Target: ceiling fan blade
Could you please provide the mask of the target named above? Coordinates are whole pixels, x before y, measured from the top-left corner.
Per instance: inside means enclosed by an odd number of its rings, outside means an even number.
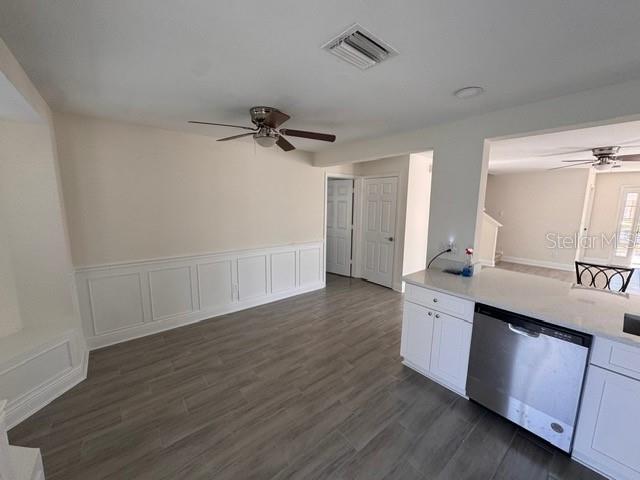
[[[197,121],[188,121],[188,123],[195,124],[211,125],[216,126],[222,126],[235,128],[239,128],[253,131],[257,131],[257,128],[253,128],[242,126],[226,124]]]
[[[596,160],[594,159],[590,160],[586,159],[581,159],[577,160],[564,160],[561,162],[565,163],[586,162],[593,162]]]
[[[278,110],[275,109],[268,114],[263,124],[269,127],[273,128],[277,128],[291,118],[289,115]]]
[[[585,164],[591,164],[595,162],[591,161],[583,161],[582,163],[578,163],[574,164],[561,166],[548,169],[547,168],[548,171],[561,169],[566,168],[574,167],[575,166]]]
[[[282,136],[279,136],[277,141],[276,143],[279,147],[285,151],[290,151],[295,149],[295,147],[287,140]]]
[[[592,148],[584,148],[580,149],[573,149],[564,151],[560,151],[551,153],[539,154],[535,156],[539,157],[545,157],[560,156],[578,153],[588,152],[592,152]]]
[[[330,142],[335,142],[336,136],[331,134],[327,134],[314,132],[305,131],[289,129],[281,129],[280,134],[297,137]]]
[[[620,155],[616,157],[616,160],[625,161],[640,161],[640,154],[629,154],[627,155]]]
[[[246,133],[244,134],[243,134],[227,137],[216,140],[218,141],[227,141],[244,137],[253,135],[253,133]]]

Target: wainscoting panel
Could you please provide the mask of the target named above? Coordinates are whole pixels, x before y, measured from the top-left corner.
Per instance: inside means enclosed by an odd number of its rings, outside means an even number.
[[[64,332],[47,334],[42,333],[32,339],[28,331],[19,332],[14,335],[24,337],[15,341],[25,344],[24,351],[0,364],[0,397],[8,400],[6,411],[8,428],[11,428],[46,405],[72,387],[86,378],[87,354],[81,332],[73,329]],[[11,341],[11,337],[5,337],[2,341]]]
[[[276,253],[271,253],[271,263],[270,267],[271,277],[271,293],[278,293],[294,289],[296,288],[296,250]]]
[[[3,394],[10,398],[17,398],[24,393],[24,377],[29,378],[34,389],[44,384],[51,378],[59,374],[65,375],[73,366],[72,356],[69,341],[62,341],[62,342],[46,349],[33,357],[28,361],[21,364],[21,368],[14,368],[0,373],[2,378],[3,390]]]
[[[113,275],[88,280],[89,300],[95,332],[99,334],[110,332],[144,323],[144,317],[142,299],[142,285],[140,273],[128,273],[130,274]]]
[[[219,315],[255,306],[324,287],[324,250],[322,241],[258,249],[220,253],[80,268],[75,272],[81,315],[89,348],[97,348],[199,321]]]
[[[215,262],[196,265],[198,274],[197,279],[199,290],[200,308],[204,310],[230,305],[236,301],[234,294],[233,267],[233,260],[223,260]]]
[[[151,297],[151,306],[152,320],[155,321],[189,313],[194,310],[192,295],[191,274],[191,268],[188,266],[181,266],[154,270],[149,272],[149,282]]]
[[[238,270],[238,293],[240,301],[244,301],[267,296],[268,292],[267,265],[267,255],[259,255],[257,256],[242,257],[237,260]]]
[[[322,281],[323,275],[323,258],[322,245],[299,249],[299,285],[302,286],[312,285]]]

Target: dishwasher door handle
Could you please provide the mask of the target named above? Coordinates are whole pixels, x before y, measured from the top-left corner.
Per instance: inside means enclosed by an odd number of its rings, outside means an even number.
[[[531,338],[538,338],[540,334],[538,332],[534,332],[523,328],[521,327],[514,326],[513,324],[509,323],[508,322],[508,327],[510,331],[519,335],[525,336]]]

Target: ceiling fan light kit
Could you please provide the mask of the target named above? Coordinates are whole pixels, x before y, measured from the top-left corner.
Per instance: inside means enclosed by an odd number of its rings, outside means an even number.
[[[290,151],[296,148],[283,136],[289,136],[329,142],[335,142],[336,135],[329,134],[289,129],[278,129],[280,125],[290,119],[289,115],[273,107],[261,106],[257,106],[250,109],[250,115],[254,128],[244,126],[198,121],[189,121],[189,123],[238,128],[251,131],[251,132],[218,139],[218,141],[226,141],[246,137],[251,135],[258,145],[268,148],[277,145],[284,151]]]
[[[266,127],[262,127],[258,132],[253,135],[256,142],[259,145],[267,148],[272,147],[275,145],[278,138],[278,134],[272,129]]]

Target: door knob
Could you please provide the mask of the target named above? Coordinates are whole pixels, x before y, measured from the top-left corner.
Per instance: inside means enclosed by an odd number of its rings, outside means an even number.
[[[392,242],[393,241],[393,237],[388,237],[387,240]]]

